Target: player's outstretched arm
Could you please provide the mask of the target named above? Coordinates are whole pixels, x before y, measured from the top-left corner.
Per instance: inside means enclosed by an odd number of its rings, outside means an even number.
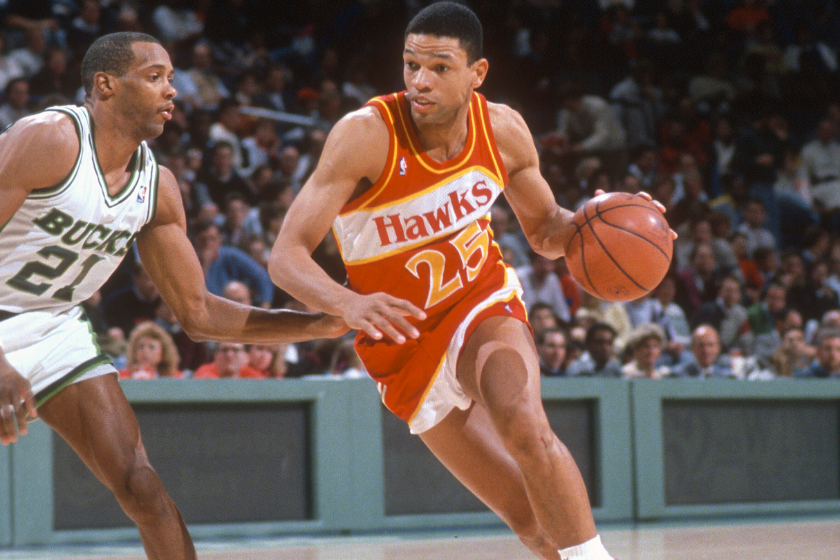
[[[206,289],[204,275],[195,251],[186,234],[186,220],[176,180],[168,169],[161,167],[158,206],[154,221],[146,226],[138,237],[138,245],[141,261],[164,299],[175,314],[186,333],[195,340],[232,341],[250,343],[292,342],[338,336],[348,330],[342,319],[326,315],[302,313],[288,310],[266,310],[242,305],[210,294]]]
[[[376,339],[387,337],[399,343],[405,342],[406,335],[413,337],[420,335],[406,319],[406,315],[423,319],[424,313],[409,302],[381,293],[362,296],[335,282],[311,257],[312,252],[329,232],[335,219],[345,204],[378,179],[385,166],[388,151],[389,139],[387,128],[376,110],[364,108],[345,116],[331,131],[316,169],[291,206],[270,256],[269,271],[275,283],[296,298],[314,308],[343,317],[351,328],[363,330]]]
[[[550,188],[540,172],[538,153],[530,131],[521,115],[512,109],[504,105],[489,103],[489,109],[491,122],[496,140],[504,163],[508,171],[509,181],[504,193],[534,251],[552,260],[563,256],[562,235],[570,221],[572,213],[558,205]]]

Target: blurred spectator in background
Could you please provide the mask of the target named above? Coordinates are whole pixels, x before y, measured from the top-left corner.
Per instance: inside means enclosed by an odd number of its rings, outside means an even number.
[[[530,249],[529,254],[530,264],[515,270],[522,285],[523,292],[522,299],[528,309],[537,302],[541,302],[549,304],[557,317],[566,322],[571,321],[571,315],[558,278],[554,270],[554,262]]]
[[[39,27],[33,27],[25,31],[25,40],[24,44],[10,51],[9,56],[23,71],[23,77],[30,78],[39,72],[42,68],[44,64],[44,56],[47,46],[47,40],[45,31]]]
[[[528,307],[528,320],[531,325],[535,337],[543,330],[550,328],[559,328],[560,322],[555,314],[551,305],[539,301]]]
[[[71,72],[67,58],[67,53],[63,48],[52,46],[46,49],[44,60],[44,65],[40,71],[30,78],[29,82],[32,95],[38,99],[57,93],[67,101],[73,100],[81,85],[80,74],[76,71]]]
[[[704,72],[694,75],[688,82],[688,92],[700,111],[712,115],[722,115],[729,110],[736,94],[735,88],[727,78],[728,63],[725,54],[718,52],[712,52],[706,59]]]
[[[807,344],[803,330],[797,327],[790,327],[783,331],[781,344],[768,359],[769,364],[778,377],[790,377],[803,375],[815,355],[815,349]]]
[[[741,304],[742,288],[739,279],[731,274],[723,278],[720,284],[717,297],[714,301],[704,303],[692,319],[692,325],[696,327],[705,324],[713,327],[718,333],[723,352],[728,352],[737,342],[743,326],[747,319],[747,311]]]
[[[801,151],[802,167],[811,185],[810,194],[821,212],[828,212],[840,209],[840,144],[836,137],[838,132],[833,121],[827,118],[820,121],[816,131],[816,138],[805,144]]]
[[[678,371],[678,375],[683,377],[716,378],[730,378],[734,376],[730,356],[721,353],[721,347],[717,331],[712,326],[702,325],[693,330],[690,347],[693,359],[682,366]]]
[[[567,375],[576,376],[620,377],[622,375],[620,362],[616,356],[615,340],[616,332],[614,328],[608,324],[600,322],[596,322],[587,329],[584,344],[585,349],[582,355],[568,366]]]
[[[234,301],[243,305],[252,305],[252,294],[248,286],[241,282],[237,281],[231,281],[226,284],[222,292],[222,297],[229,300]]]
[[[677,285],[676,303],[683,309],[687,317],[692,318],[704,303],[712,301],[717,297],[720,282],[726,271],[718,265],[712,244],[708,242],[695,244],[691,256],[691,263],[688,267],[678,270],[676,274],[679,281]]]
[[[639,59],[634,62],[629,76],[615,86],[610,93],[609,98],[612,103],[617,116],[626,133],[626,145],[631,149],[643,144],[656,144],[658,140],[658,130],[666,111],[666,105],[663,99],[662,91],[654,85],[654,66],[649,60]]]
[[[549,147],[549,151],[559,156],[565,161],[563,169],[573,170],[583,157],[593,156],[599,159],[604,169],[615,179],[619,178],[625,171],[627,164],[624,131],[609,103],[599,96],[586,93],[580,84],[568,83],[561,88],[559,95],[561,108],[557,116],[557,129],[542,138]]]
[[[215,120],[210,126],[208,133],[210,142],[214,145],[224,142],[230,145],[232,149],[233,165],[234,170],[243,177],[246,177],[250,169],[250,162],[246,160],[246,152],[243,147],[239,135],[241,127],[240,102],[234,97],[220,99]]]
[[[183,373],[177,369],[180,359],[175,343],[169,334],[160,326],[153,322],[147,322],[137,326],[132,332],[129,338],[126,353],[126,368],[119,370],[119,378],[124,379],[153,379],[165,377],[180,378],[184,377]]]
[[[7,49],[6,34],[0,30],[0,90],[4,90],[10,81],[16,78],[20,78],[24,76],[24,70],[14,59],[8,56]]]
[[[200,366],[194,373],[192,377],[196,379],[206,379],[235,378],[240,376],[240,372],[248,361],[248,354],[243,344],[235,343],[223,342],[217,344],[213,352],[213,361],[207,364]]]
[[[535,338],[541,374],[544,376],[566,376],[565,366],[567,337],[562,329],[555,327],[550,327],[539,331]]]
[[[805,322],[818,322],[827,311],[840,309],[840,300],[837,293],[827,282],[829,274],[829,265],[827,260],[823,259],[812,264],[807,269],[805,281],[792,286],[788,290],[787,303],[800,312]]]
[[[272,345],[262,344],[250,344],[244,346],[247,353],[247,363],[241,368],[237,377],[245,378],[262,379],[271,377],[271,367],[275,360],[276,347]]]
[[[816,345],[816,357],[799,377],[812,378],[840,378],[840,330],[836,329],[825,329],[818,333]]]
[[[263,83],[262,91],[254,96],[254,104],[257,106],[274,110],[286,113],[297,112],[296,99],[295,93],[289,85],[290,81],[290,72],[286,67],[276,64],[272,64],[267,70],[265,79]]]
[[[119,328],[127,339],[137,324],[155,320],[156,308],[161,300],[159,293],[142,264],[138,263],[134,265],[131,277],[131,283],[114,291],[104,298],[102,305],[103,315],[108,326]]]
[[[622,375],[626,378],[640,378],[659,379],[670,375],[670,367],[659,364],[665,339],[663,329],[655,324],[645,324],[635,328],[628,342],[627,346],[631,359],[621,367]]]
[[[651,143],[646,143],[637,146],[631,150],[631,161],[628,167],[628,172],[636,177],[640,182],[642,190],[651,192],[655,191],[655,182],[658,177],[657,151],[655,145]],[[670,196],[664,199],[668,202],[671,198]],[[654,198],[661,201],[659,197]]]
[[[67,33],[66,40],[70,58],[81,61],[91,44],[100,36],[111,31],[110,29],[106,30],[102,24],[102,11],[101,0],[78,0],[77,5],[77,12],[66,28]]]
[[[32,114],[29,101],[30,99],[30,87],[28,81],[24,78],[16,78],[9,81],[5,89],[2,106],[0,104],[0,131],[9,126],[21,118]]]
[[[689,223],[687,234],[674,241],[676,266],[678,270],[691,267],[691,256],[698,245],[706,243],[711,246],[715,256],[715,260],[722,271],[729,273],[740,274],[738,267],[738,260],[730,243],[726,240],[714,236],[710,214],[704,214]]]
[[[212,201],[218,208],[224,208],[225,197],[233,192],[241,195],[249,205],[254,205],[258,202],[258,198],[251,186],[234,168],[234,147],[226,141],[221,141],[214,144],[210,152],[210,160],[202,166],[196,177],[196,185],[202,185]]]
[[[225,287],[230,281],[237,280],[245,284],[252,291],[254,305],[268,308],[273,300],[273,285],[267,271],[245,253],[236,248],[222,245],[223,239],[218,227],[213,222],[203,222],[196,225],[194,243],[201,263],[205,273],[205,279],[208,291],[212,294],[221,296]]]
[[[177,319],[165,301],[161,299],[156,309],[155,318],[155,323],[165,330],[173,340],[177,348],[180,360],[177,368],[189,375],[211,358],[204,343],[194,341],[186,334],[178,323]]]
[[[237,192],[233,192],[226,195],[223,210],[224,219],[221,225],[220,231],[223,236],[225,245],[238,246],[240,239],[245,233],[244,224],[248,216],[252,209],[247,203],[243,195]]]
[[[229,91],[213,68],[213,58],[211,46],[207,41],[199,41],[192,49],[191,66],[184,70],[175,71],[175,79],[173,83],[178,92],[178,96],[187,105],[189,113],[196,109],[202,109],[212,111],[217,109],[221,100],[231,96]]]
[[[510,231],[511,223],[511,211],[507,206],[499,203],[493,205],[490,211],[491,221],[491,225],[494,240],[508,257],[504,260],[513,268],[518,268],[528,265],[529,253],[529,249],[526,242],[518,235]]]
[[[742,333],[739,343],[747,355],[754,355],[767,360],[781,344],[781,336],[777,328],[777,320],[781,312],[787,307],[787,289],[781,282],[772,281],[765,286],[763,296],[761,301],[747,308],[747,321],[742,327]]]
[[[266,119],[260,119],[255,126],[253,134],[242,139],[241,145],[245,160],[249,164],[240,170],[244,176],[249,177],[260,167],[265,166],[272,168],[278,164],[281,143],[278,135],[276,126],[273,122]]]
[[[745,245],[746,254],[751,257],[759,247],[763,247],[773,249],[777,249],[777,241],[773,234],[767,229],[764,226],[766,218],[765,204],[762,200],[755,198],[751,198],[745,203],[743,214],[743,222],[735,230],[745,235]]]

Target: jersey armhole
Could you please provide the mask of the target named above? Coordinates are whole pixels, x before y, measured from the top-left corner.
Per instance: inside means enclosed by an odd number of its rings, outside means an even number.
[[[61,107],[53,107],[45,110],[64,113],[70,117],[76,129],[79,144],[79,148],[73,168],[64,179],[55,185],[34,190],[29,194],[29,198],[38,199],[50,198],[59,195],[67,189],[76,177],[81,166],[83,146],[83,127],[78,115],[71,110]]]
[[[396,167],[397,142],[395,131],[395,124],[393,112],[386,99],[381,97],[377,97],[368,102],[366,106],[374,107],[378,110],[389,132],[389,141],[388,152],[385,165],[382,172],[375,182],[363,193],[355,199],[347,203],[341,210],[340,214],[344,214],[351,211],[356,211],[370,204],[387,184]]]

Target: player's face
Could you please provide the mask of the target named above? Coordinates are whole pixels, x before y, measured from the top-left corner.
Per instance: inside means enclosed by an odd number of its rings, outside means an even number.
[[[487,70],[487,59],[480,59],[469,65],[466,51],[462,48],[458,39],[428,35],[409,34],[405,41],[404,54],[404,79],[412,116],[416,124],[444,124],[453,120],[469,103],[473,90],[482,84]]]
[[[155,138],[162,133],[165,122],[171,119],[174,106],[171,100],[178,94],[171,82],[174,76],[174,71],[169,56],[162,46],[156,43],[138,42],[131,45],[135,55],[135,62],[126,74],[119,78],[120,87],[123,91],[123,107],[126,113],[137,126],[143,139]]]

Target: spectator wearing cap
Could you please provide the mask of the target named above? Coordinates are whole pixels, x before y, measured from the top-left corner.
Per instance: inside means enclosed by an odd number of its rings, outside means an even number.
[[[633,332],[628,343],[628,348],[632,356],[631,360],[621,368],[622,374],[625,378],[638,378],[659,379],[670,375],[671,369],[664,365],[658,365],[662,353],[665,337],[663,329],[655,324],[644,324],[637,327]]]

